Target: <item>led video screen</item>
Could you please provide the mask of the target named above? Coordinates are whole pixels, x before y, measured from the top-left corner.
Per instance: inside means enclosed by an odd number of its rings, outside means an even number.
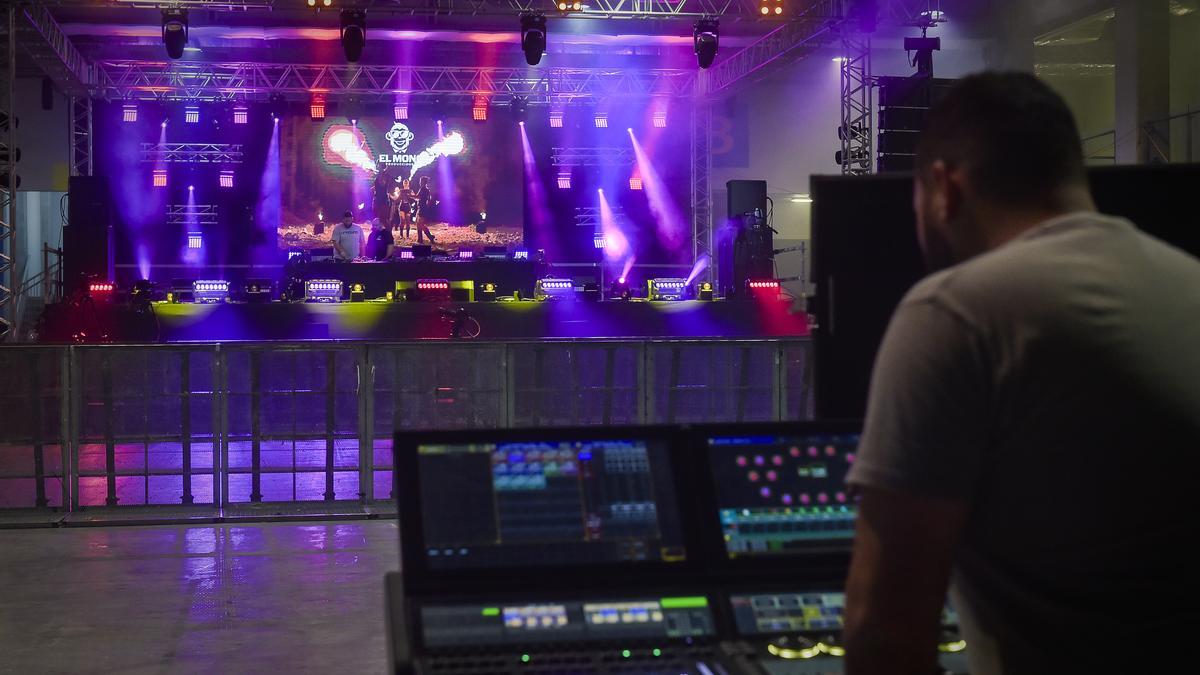
[[[353,124],[343,116],[319,120],[291,115],[280,120],[279,191],[281,197],[278,242],[281,249],[309,249],[330,247],[331,228],[350,210],[355,223],[368,232],[375,217],[392,227],[397,247],[418,242],[417,220],[424,221],[440,248],[451,250],[489,246],[519,247],[523,242],[523,167],[520,138],[513,125],[454,118],[425,117],[400,121],[379,117],[360,119]]]

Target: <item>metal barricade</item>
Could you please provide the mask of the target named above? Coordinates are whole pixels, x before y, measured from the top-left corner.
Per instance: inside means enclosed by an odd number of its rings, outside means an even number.
[[[804,339],[766,340],[584,340],[466,343],[232,343],[189,345],[108,345],[57,347],[6,347],[0,350],[0,508],[80,510],[98,507],[207,505],[214,508],[263,503],[369,503],[391,499],[393,480],[391,440],[393,429],[451,429],[806,419],[811,416],[811,343]]]

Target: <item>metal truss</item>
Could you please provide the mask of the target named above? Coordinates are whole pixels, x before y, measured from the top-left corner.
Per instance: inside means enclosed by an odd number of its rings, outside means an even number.
[[[552,165],[562,167],[619,166],[630,166],[636,162],[635,154],[631,148],[623,147],[576,147],[566,148],[554,147],[551,154]]]
[[[832,35],[833,28],[844,21],[843,0],[819,0],[806,7],[794,20],[781,25],[745,48],[703,72],[700,81],[700,94],[713,95],[726,91],[739,82],[767,66],[799,49],[813,50]]]
[[[0,167],[0,176],[6,179],[5,185],[0,185],[0,342],[9,339],[18,319],[16,315],[17,300],[16,293],[21,280],[17,265],[17,246],[16,229],[17,217],[16,180],[17,176],[15,98],[17,39],[17,6],[10,4],[5,12],[4,21],[6,25],[3,56],[4,62],[3,71],[0,75],[0,153],[4,158],[4,165]]]
[[[594,19],[598,18],[653,19],[692,18],[704,16],[716,16],[759,19],[759,4],[754,0],[589,0],[588,7],[578,12],[559,12],[553,0],[343,0],[333,9],[356,8],[369,10],[376,14],[395,14],[421,16],[511,16],[526,12],[541,12],[562,18]],[[274,11],[306,9],[302,1],[286,0],[110,0],[106,5],[136,8],[184,7],[204,10],[233,12],[257,10]],[[59,0],[59,4],[96,6],[95,0]]]
[[[712,264],[713,258],[712,202],[710,180],[712,159],[711,153],[712,117],[711,105],[706,101],[698,100],[692,110],[691,125],[691,200],[693,224],[693,263],[706,257],[710,262],[697,278],[700,281],[716,281],[716,265]]]
[[[166,207],[166,220],[168,226],[177,226],[192,225],[204,227],[218,225],[218,206],[214,204],[191,205],[173,204]]]
[[[597,233],[601,232],[601,209],[598,207],[575,207],[575,226],[582,227],[594,228]],[[614,223],[618,225],[624,225],[628,223],[624,208],[617,204],[613,204],[610,208]]]
[[[18,10],[17,34],[22,45],[33,61],[67,96],[86,96],[95,78],[92,68],[56,22],[45,4],[21,4]]]
[[[222,164],[241,164],[243,156],[242,144],[201,143],[141,143],[141,162],[146,163]]]
[[[881,21],[899,25],[916,26],[926,26],[944,21],[940,16],[941,0],[882,0],[879,9],[879,17]],[[934,11],[940,13],[935,15]]]
[[[306,101],[315,91],[331,95],[388,96],[393,94],[463,96],[517,95],[528,98],[531,103],[565,102],[628,97],[691,97],[697,78],[694,69],[604,69],[370,66],[366,65],[297,65],[293,64],[102,61],[95,63],[98,79],[95,94],[111,98],[135,100],[223,100],[261,98],[276,95]]]
[[[70,101],[70,176],[91,176],[93,171],[92,100],[86,97],[72,97]]]
[[[848,32],[842,38],[843,52],[841,66],[841,124],[838,131],[841,142],[841,170],[843,174],[858,175],[871,173],[874,162],[873,147],[873,84],[871,78],[870,51],[870,38],[866,35]]]

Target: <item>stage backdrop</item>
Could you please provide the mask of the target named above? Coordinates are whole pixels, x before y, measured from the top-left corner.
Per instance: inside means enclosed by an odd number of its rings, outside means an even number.
[[[294,115],[281,119],[279,168],[280,198],[278,244],[283,249],[329,247],[330,229],[348,209],[362,228],[369,229],[372,218],[381,217],[399,229],[401,224],[385,196],[411,179],[411,190],[417,191],[421,177],[428,177],[436,204],[429,225],[439,245],[453,250],[494,245],[517,247],[523,243],[523,168],[519,133],[515,133],[515,125],[495,120],[481,123],[458,117],[437,118],[428,114],[399,122],[385,117],[364,117],[353,124],[345,117],[330,117],[321,121]],[[407,240],[396,230],[397,246],[416,243],[417,231],[414,225]]]

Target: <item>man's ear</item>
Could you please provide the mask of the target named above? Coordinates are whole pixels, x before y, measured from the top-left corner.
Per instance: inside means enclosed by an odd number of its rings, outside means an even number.
[[[949,167],[941,160],[934,162],[936,171],[935,178],[938,182],[939,192],[941,196],[941,210],[942,222],[951,222],[960,218],[965,207],[966,185],[967,178],[965,170],[961,167]]]

